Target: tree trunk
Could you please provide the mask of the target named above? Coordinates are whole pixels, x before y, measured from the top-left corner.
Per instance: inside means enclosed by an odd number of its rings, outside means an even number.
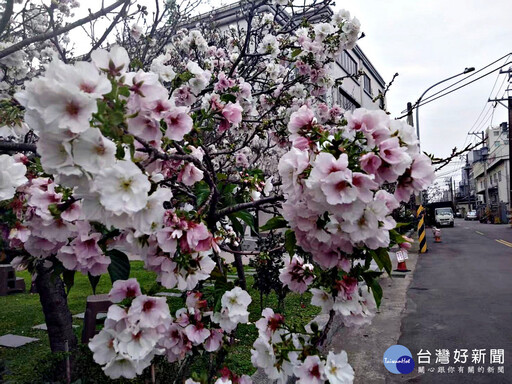
[[[236,268],[240,286],[243,290],[247,290],[246,278],[241,255],[235,253],[234,256],[234,264]],[[236,248],[239,249],[239,247]]]
[[[52,276],[51,269],[39,265],[37,268],[37,276],[35,282],[45,317],[45,321],[47,325],[49,340],[52,353],[58,352],[73,351],[77,346],[77,338],[73,331],[72,322],[72,316],[67,303],[67,298],[63,282],[59,276]],[[65,376],[66,370],[66,364],[64,360],[60,374]]]

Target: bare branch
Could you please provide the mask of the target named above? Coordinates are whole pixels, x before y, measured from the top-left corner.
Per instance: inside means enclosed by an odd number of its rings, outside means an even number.
[[[127,1],[123,6],[119,13],[115,16],[113,20],[109,26],[105,31],[99,40],[94,44],[92,48],[89,52],[84,58],[84,60],[88,60],[88,59],[93,51],[100,47],[101,45],[105,40],[117,24],[122,15],[126,14],[126,11],[131,2]]]
[[[217,212],[216,217],[218,219],[230,214],[236,212],[243,210],[257,207],[261,205],[268,204],[284,200],[284,196],[281,195],[274,196],[265,198],[250,202],[237,204],[220,210]]]
[[[11,17],[13,12],[13,8],[14,0],[7,0],[5,7],[4,14],[3,14],[1,19],[0,20],[0,35],[3,33],[7,26]]]
[[[62,28],[25,39],[19,42],[8,47],[0,52],[0,59],[20,50],[29,45],[33,43],[38,42],[44,41],[50,39],[67,32],[75,28],[79,27],[100,17],[104,16],[121,5],[129,2],[131,0],[119,0],[108,7],[101,10],[88,16],[78,20]]]
[[[0,151],[3,152],[30,152],[37,153],[36,145],[35,144],[23,143],[9,142],[5,141],[0,141]]]

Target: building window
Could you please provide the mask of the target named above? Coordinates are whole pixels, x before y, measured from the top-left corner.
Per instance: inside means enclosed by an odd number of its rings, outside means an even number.
[[[497,185],[498,181],[498,176],[495,172],[494,177],[494,181]]]
[[[369,94],[371,95],[372,94],[371,87],[371,79],[365,74],[364,73],[363,80],[364,90]]]
[[[502,180],[502,176],[501,171],[498,171],[498,181],[501,182]]]
[[[349,55],[347,51],[343,51],[341,54],[340,59],[340,63],[342,67],[349,75],[353,75],[357,73],[358,69],[357,66],[357,62]]]
[[[344,95],[340,93],[338,93],[339,98],[339,102],[338,103],[341,107],[342,108],[347,111],[352,111],[359,107],[355,104],[348,98]]]
[[[494,130],[493,132],[494,136],[499,136],[500,132],[498,130]]]

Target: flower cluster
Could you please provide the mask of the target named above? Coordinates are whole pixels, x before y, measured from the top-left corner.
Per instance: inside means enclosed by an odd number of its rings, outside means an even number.
[[[7,155],[0,155],[0,201],[10,199],[14,196],[16,188],[24,184],[28,180],[25,176],[26,168],[24,164],[16,161],[16,159],[11,156]]]
[[[396,224],[390,213],[399,206],[399,201],[408,199],[411,193],[420,191],[432,182],[434,175],[429,159],[421,153],[411,127],[401,122],[392,121],[384,112],[359,109],[347,114],[342,124],[320,124],[313,110],[305,105],[291,115],[288,127],[295,146],[282,157],[279,163],[279,170],[287,200],[283,206],[283,214],[295,232],[298,244],[307,252],[311,252],[315,261],[323,268],[339,267],[347,272],[351,268],[347,258],[357,250],[365,247],[372,250],[388,247],[390,243],[389,232]],[[327,139],[321,139],[319,147],[296,145],[302,141],[309,143],[321,136],[322,132],[329,132]],[[388,183],[398,183],[394,195],[382,188]]]
[[[138,283],[133,279],[125,281],[116,281],[110,293],[110,299],[114,302],[118,303],[127,299],[130,303],[129,307],[114,304],[109,309],[104,327],[89,343],[89,347],[93,353],[94,361],[103,366],[104,373],[113,378],[133,378],[141,374],[144,369],[150,365],[154,355],[165,353],[156,346],[164,335],[172,320],[165,298],[142,295]]]
[[[279,384],[288,382],[289,377],[295,376],[298,383],[307,384],[311,383],[320,384],[327,382],[334,384],[345,383],[351,383],[354,377],[354,371],[348,363],[346,351],[342,351],[337,354],[330,352],[326,357],[322,357],[320,353],[310,354],[314,348],[314,341],[318,334],[325,326],[325,321],[318,317],[313,320],[306,328],[306,333],[291,330],[286,326],[284,317],[267,307],[262,313],[262,318],[255,323],[258,329],[258,337],[254,343],[251,352],[252,356],[251,360],[254,365],[264,370],[268,377],[275,380]]]

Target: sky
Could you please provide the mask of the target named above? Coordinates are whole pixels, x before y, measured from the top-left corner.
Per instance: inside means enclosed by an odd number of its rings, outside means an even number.
[[[388,0],[384,1],[366,0],[338,0],[336,8],[345,8],[360,20],[366,36],[359,41],[359,45],[387,83],[395,72],[399,73],[387,96],[388,109],[394,117],[400,116],[408,101],[414,103],[425,90],[436,83],[461,72],[467,67],[481,68],[512,51],[512,0],[491,0],[486,2],[478,0]],[[486,103],[497,80],[491,99],[505,97],[508,79],[506,74],[499,75],[498,70],[478,81],[419,108],[420,135],[422,150],[440,157],[448,157],[453,147],[461,148],[471,141],[476,142],[476,137],[467,135],[469,131],[482,131],[491,124],[496,125],[507,120],[507,110],[502,104],[493,109],[493,103]],[[437,173],[443,178],[453,176],[459,179],[461,162],[456,162]],[[432,89],[425,97],[442,89],[451,82],[446,82]],[[486,71],[469,78],[474,79]],[[460,76],[455,81],[464,77]]]
[[[512,0],[388,0],[384,1],[368,0],[337,0],[334,9],[345,8],[360,20],[365,36],[358,44],[387,83],[395,73],[399,74],[387,94],[387,107],[392,117],[399,117],[409,101],[414,103],[425,90],[435,83],[462,72],[467,67],[475,67],[476,71],[499,58],[512,52]],[[421,146],[424,151],[439,157],[447,157],[455,146],[460,149],[471,142],[476,142],[476,136],[468,136],[468,132],[481,132],[491,124],[495,126],[508,119],[506,107],[498,104],[494,109],[492,103],[487,102],[488,98],[499,98],[508,96],[505,92],[508,82],[505,74],[500,75],[495,72],[461,89],[421,107],[419,111]],[[462,161],[457,161],[438,172],[440,180],[452,176],[459,180]],[[209,0],[197,10],[201,13],[235,1],[231,0]],[[505,59],[468,79],[473,79],[506,62]],[[425,98],[452,83],[447,82],[432,89]],[[154,1],[138,0],[138,4],[147,4],[150,9]],[[93,3],[100,5],[100,0],[90,0],[91,8]],[[460,76],[453,81],[464,78]]]

